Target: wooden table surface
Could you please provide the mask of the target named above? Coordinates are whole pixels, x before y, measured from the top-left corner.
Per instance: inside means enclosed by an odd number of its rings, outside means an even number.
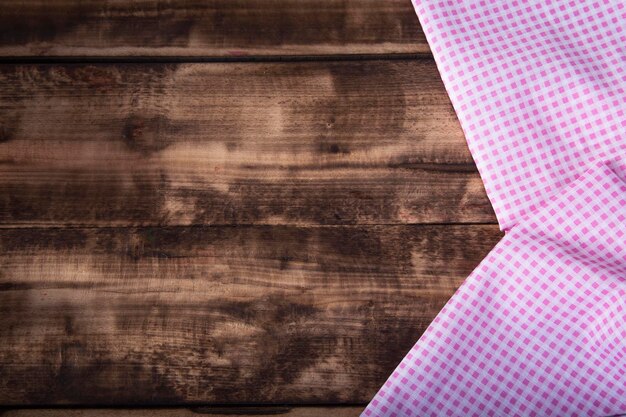
[[[5,416],[173,416],[243,414],[291,416],[357,415],[463,280],[501,237],[479,176],[409,0],[342,0],[78,1],[0,0],[0,403]],[[188,408],[132,409],[18,409],[24,406],[179,406]]]

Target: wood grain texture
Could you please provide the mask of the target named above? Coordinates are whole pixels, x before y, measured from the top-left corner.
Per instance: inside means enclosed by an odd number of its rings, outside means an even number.
[[[341,407],[323,406],[311,407],[301,406],[295,407],[279,406],[265,406],[261,407],[205,407],[183,408],[94,408],[81,409],[65,408],[41,409],[0,409],[0,416],[5,417],[204,417],[221,417],[246,416],[267,417],[271,416],[286,417],[358,417],[363,410],[365,406],[345,406]]]
[[[0,56],[36,56],[117,57],[121,56],[182,57],[230,57],[275,55],[284,56],[305,55],[407,53],[429,54],[429,50],[410,0],[214,0],[199,1],[171,0],[112,0],[104,2],[86,2],[78,0],[0,0]]]
[[[0,0],[0,61],[115,61],[119,64],[0,65],[0,405],[176,405],[227,404],[219,407],[130,409],[0,409],[2,417],[174,417],[244,415],[283,415],[287,417],[358,416],[363,407],[310,406],[314,404],[366,404],[462,281],[502,236],[409,0],[109,0],[105,2],[24,0]],[[281,63],[162,64],[187,60],[230,61],[292,60]],[[371,55],[395,60],[340,62],[331,59],[364,59]],[[418,54],[426,59],[400,61],[394,54]]]
[[[466,276],[502,236],[496,225],[430,226],[397,226],[239,226],[130,228],[6,229],[0,237],[0,404],[171,404],[218,403],[330,404],[367,402]]]
[[[434,63],[428,60],[395,61],[147,65],[6,65],[0,68],[0,216],[0,226],[94,226],[225,224],[372,224],[407,223],[495,223],[495,217]]]

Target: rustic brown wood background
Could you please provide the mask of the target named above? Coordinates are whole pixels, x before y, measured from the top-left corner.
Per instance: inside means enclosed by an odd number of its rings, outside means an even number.
[[[321,415],[356,416],[461,282],[502,236],[409,0],[213,0],[199,1],[115,0],[104,2],[25,0],[0,0],[0,403],[6,416],[168,416],[246,414],[303,417]],[[186,406],[194,409],[20,409],[16,406]]]

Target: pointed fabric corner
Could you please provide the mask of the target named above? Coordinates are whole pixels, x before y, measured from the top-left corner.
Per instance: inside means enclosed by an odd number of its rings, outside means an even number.
[[[461,286],[363,412],[362,416],[605,416],[626,413],[626,97],[626,4],[619,0],[434,1],[416,0],[414,5],[499,222],[506,235]]]

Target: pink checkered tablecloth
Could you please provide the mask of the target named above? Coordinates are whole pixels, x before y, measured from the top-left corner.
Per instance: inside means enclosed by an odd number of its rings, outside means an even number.
[[[626,413],[626,114],[626,3],[622,0],[466,1],[416,0],[414,4],[492,204],[505,237],[465,281],[363,412],[363,416],[604,416]]]

